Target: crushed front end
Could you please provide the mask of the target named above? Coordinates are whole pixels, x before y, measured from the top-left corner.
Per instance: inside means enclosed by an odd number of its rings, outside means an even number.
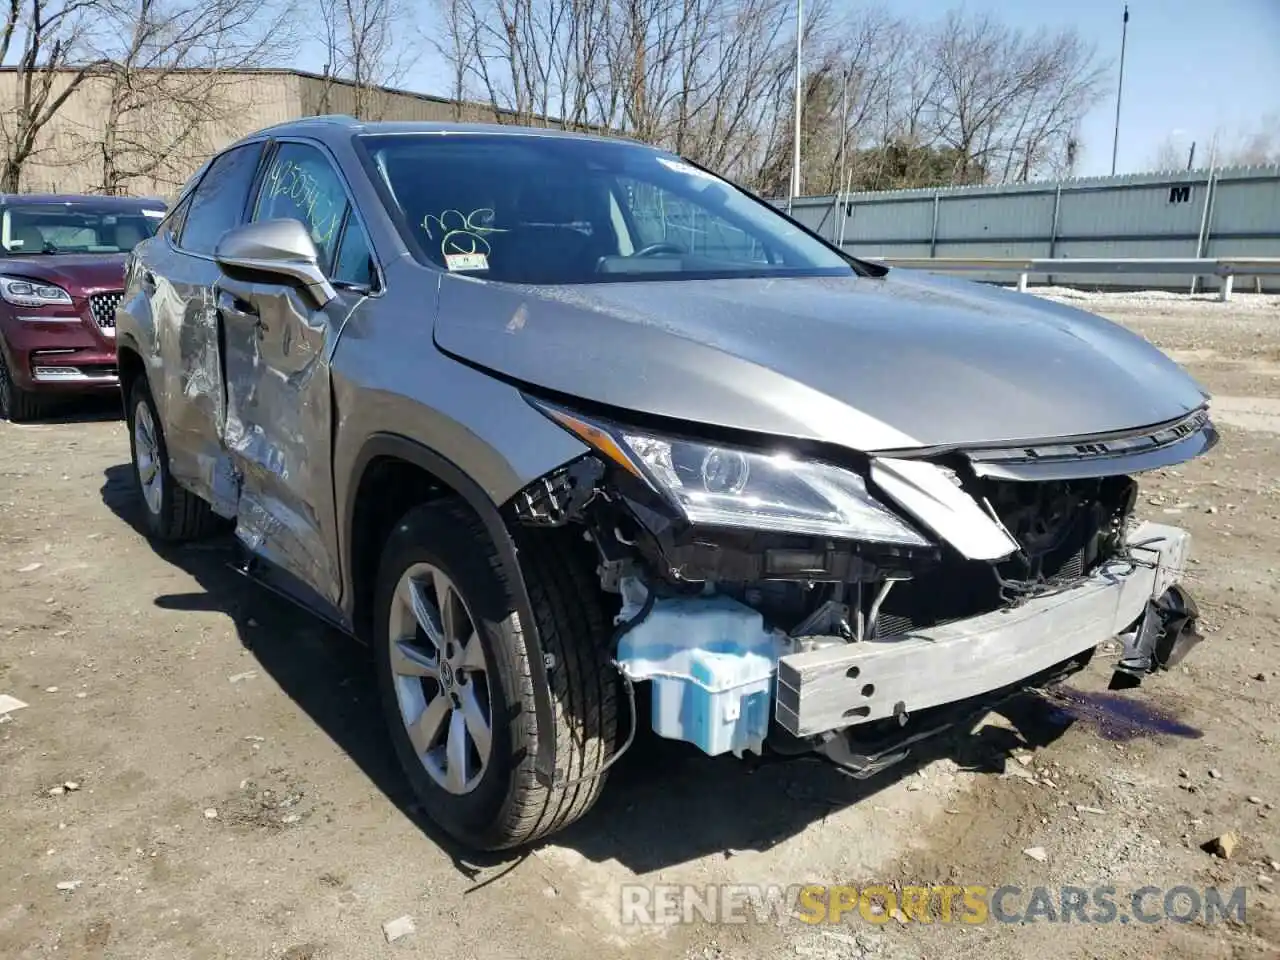
[[[752,444],[677,437],[535,402],[539,409],[586,441],[595,451],[524,490],[511,504],[512,523],[581,526],[598,553],[601,588],[620,597],[612,655],[627,682],[652,684],[651,726],[659,735],[692,742],[708,753],[818,752],[863,777],[905,757],[912,744],[1029,687],[1050,684],[1084,667],[1099,644],[1119,636],[1124,644],[1113,685],[1130,685],[1177,662],[1197,640],[1195,605],[1180,583],[1191,538],[1177,527],[1136,521],[1137,472],[1195,457],[1213,446],[1217,437],[1204,409],[1173,423],[1119,435],[1035,446],[854,456],[827,450],[762,451]]]

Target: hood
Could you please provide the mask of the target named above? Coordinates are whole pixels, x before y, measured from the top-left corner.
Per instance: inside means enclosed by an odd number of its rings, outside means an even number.
[[[8,256],[0,259],[0,275],[14,276],[45,281],[60,286],[74,297],[81,297],[98,292],[123,290],[126,253],[107,254],[59,254],[23,257]]]
[[[556,286],[512,286],[453,276],[442,278],[436,328],[436,343],[448,353],[534,386],[628,410],[708,425],[834,443],[864,451],[993,444],[1103,433],[1166,422],[1202,406],[1206,398],[1194,379],[1146,340],[1097,315],[991,286],[895,268],[884,278],[818,278],[635,282]]]

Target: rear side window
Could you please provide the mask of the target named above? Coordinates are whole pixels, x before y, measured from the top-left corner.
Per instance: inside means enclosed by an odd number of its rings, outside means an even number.
[[[255,143],[232,149],[216,158],[192,194],[186,213],[180,239],[180,246],[190,252],[211,255],[217,243],[226,232],[240,224],[249,190],[256,172],[262,145]]]
[[[162,221],[157,231],[157,235],[166,236],[175,244],[182,231],[186,216],[192,198],[188,194]]]

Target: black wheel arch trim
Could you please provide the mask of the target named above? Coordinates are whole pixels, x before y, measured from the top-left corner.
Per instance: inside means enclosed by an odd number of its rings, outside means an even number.
[[[362,479],[370,463],[381,457],[392,457],[415,465],[438,478],[462,496],[483,522],[498,552],[503,571],[514,594],[530,670],[539,735],[534,762],[535,776],[541,785],[549,787],[556,783],[556,755],[554,731],[555,713],[540,635],[532,604],[518,559],[518,548],[497,506],[483,489],[451,460],[417,441],[394,433],[376,433],[366,440],[355,460],[343,509],[344,558],[347,562],[349,582],[355,582],[351,552],[356,501]]]
[[[136,340],[131,334],[118,333],[116,345],[117,373],[122,396],[122,401],[126,408],[130,399],[126,393],[126,382],[124,377],[119,375],[123,368],[122,355],[126,353],[132,353],[142,364],[144,373],[148,378],[148,384],[150,388],[149,374],[143,352]]]

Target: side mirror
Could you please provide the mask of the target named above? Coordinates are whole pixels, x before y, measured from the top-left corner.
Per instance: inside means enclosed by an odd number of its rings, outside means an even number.
[[[287,280],[301,285],[319,309],[336,298],[336,292],[320,268],[317,250],[305,226],[294,219],[274,219],[245,224],[228,231],[215,246],[214,259],[221,266],[236,271],[257,274],[274,281]]]

